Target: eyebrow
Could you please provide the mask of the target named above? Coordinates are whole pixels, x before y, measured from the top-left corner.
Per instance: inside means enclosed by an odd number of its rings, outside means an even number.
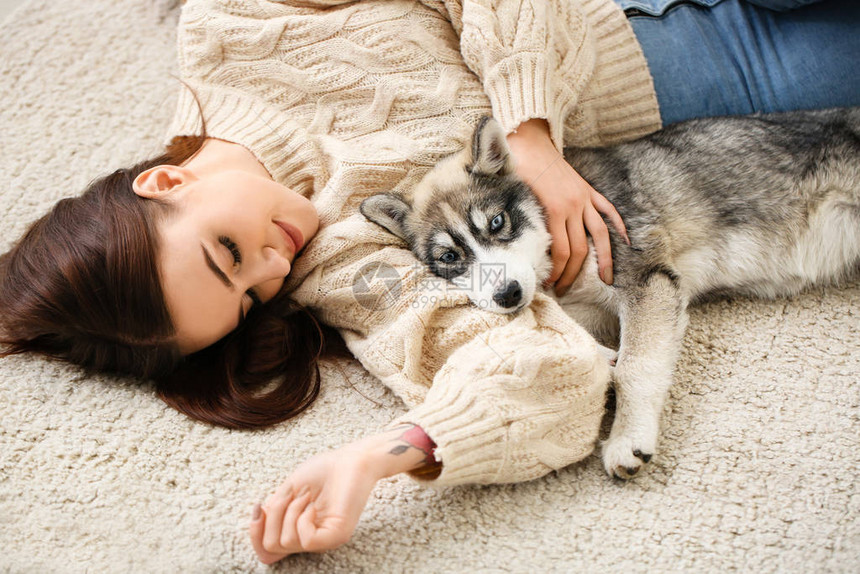
[[[224,272],[216,263],[205,246],[201,242],[201,245],[207,265],[219,279],[223,283],[232,290],[234,290],[235,286],[229,278]]]
[[[209,267],[222,283],[232,290],[235,290],[235,286],[229,278],[219,266],[217,265],[204,244],[201,243],[201,247],[208,267]],[[243,308],[240,304],[239,315],[239,323],[243,322],[245,318],[245,313]]]

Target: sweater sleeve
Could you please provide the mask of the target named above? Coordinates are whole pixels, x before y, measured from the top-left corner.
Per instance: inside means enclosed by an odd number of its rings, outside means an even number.
[[[507,133],[513,131],[525,120],[542,117],[549,122],[552,139],[560,150],[563,145],[563,124],[593,72],[594,60],[589,27],[580,10],[568,0],[449,0],[443,3],[445,12],[460,35],[460,50],[466,64],[481,80],[492,107],[493,114]]]
[[[425,400],[397,421],[418,424],[437,444],[436,456],[444,464],[439,484],[516,482],[533,479],[582,459],[591,453],[597,440],[597,431],[603,414],[608,368],[595,354],[593,345],[577,326],[559,331],[566,323],[555,315],[555,302],[541,301],[510,323],[477,333],[475,338],[452,354],[435,378]]]
[[[624,14],[613,1],[599,0],[423,0],[426,4],[446,17],[460,36],[460,51],[466,64],[480,79],[491,104],[493,114],[508,134],[525,121],[534,118],[546,119],[550,127],[550,135],[558,150],[567,145],[584,147],[606,145],[639,137],[659,129],[661,122],[652,79],[640,47]]]
[[[475,308],[466,295],[426,272],[407,249],[392,243],[392,236],[357,216],[322,231],[317,244],[326,248],[307,253],[301,267],[312,270],[294,293],[298,300],[313,307],[323,321],[339,328],[352,352],[366,368],[401,397],[410,410],[391,424],[407,422],[421,426],[437,445],[436,456],[444,465],[435,485],[515,482],[533,479],[577,461],[591,453],[597,440],[610,372],[591,337],[562,311],[555,301],[540,294],[531,305],[513,316],[493,314]],[[327,264],[315,266],[317,256]]]

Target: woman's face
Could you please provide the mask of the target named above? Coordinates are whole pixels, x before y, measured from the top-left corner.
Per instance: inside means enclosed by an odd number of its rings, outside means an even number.
[[[184,182],[162,197],[173,206],[173,212],[159,224],[161,281],[167,304],[177,332],[177,341],[183,355],[208,347],[237,327],[253,305],[267,302],[279,292],[298,252],[317,232],[319,225],[318,213],[308,199],[268,178],[237,170],[202,176],[186,175]]]

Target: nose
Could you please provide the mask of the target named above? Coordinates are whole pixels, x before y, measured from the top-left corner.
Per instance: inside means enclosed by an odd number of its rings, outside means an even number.
[[[515,279],[505,285],[501,290],[497,291],[493,294],[493,300],[503,308],[510,308],[518,305],[522,298],[522,290],[520,284]]]
[[[278,277],[283,278],[287,276],[291,269],[291,261],[274,247],[267,247],[263,249],[263,258],[262,273],[270,276],[273,278]]]
[[[266,302],[277,294],[283,285],[285,279],[291,270],[291,262],[274,248],[267,247],[263,249],[260,261],[249,278],[250,285],[256,290],[263,301]]]

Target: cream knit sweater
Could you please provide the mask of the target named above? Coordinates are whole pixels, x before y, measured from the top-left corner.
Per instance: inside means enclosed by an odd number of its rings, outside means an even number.
[[[258,157],[277,181],[312,199],[321,217],[321,229],[298,260],[289,279],[296,299],[341,331],[350,349],[366,368],[399,395],[410,409],[400,420],[419,424],[438,445],[436,453],[444,468],[436,484],[511,482],[532,479],[581,459],[594,449],[610,374],[590,337],[551,300],[542,296],[514,317],[494,315],[471,307],[467,297],[429,276],[400,241],[358,214],[359,203],[371,194],[389,191],[407,192],[439,158],[463,147],[479,117],[491,112],[508,132],[529,118],[547,118],[556,145],[602,145],[643,135],[660,127],[657,103],[645,60],[621,11],[609,0],[483,0],[441,1],[396,0],[336,1],[192,0],[184,7],[179,30],[179,62],[182,79],[193,89],[201,105],[208,135],[244,145]],[[183,88],[170,135],[201,133],[201,123],[194,98]]]

